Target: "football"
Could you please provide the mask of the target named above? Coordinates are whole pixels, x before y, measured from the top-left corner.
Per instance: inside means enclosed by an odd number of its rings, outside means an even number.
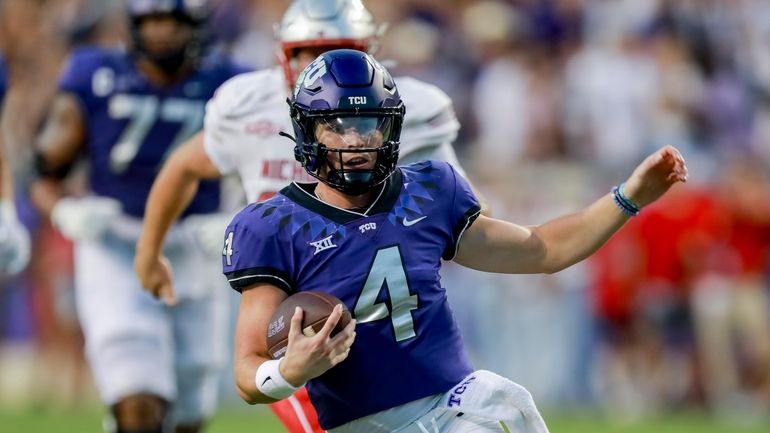
[[[290,323],[296,307],[301,307],[304,313],[302,324],[302,333],[308,336],[314,335],[321,330],[327,319],[337,304],[343,304],[343,314],[332,332],[332,336],[344,329],[351,319],[351,315],[344,303],[334,296],[326,293],[314,291],[307,291],[294,294],[283,301],[279,306],[270,320],[267,332],[267,344],[269,354],[275,359],[282,357],[285,353],[287,347]]]

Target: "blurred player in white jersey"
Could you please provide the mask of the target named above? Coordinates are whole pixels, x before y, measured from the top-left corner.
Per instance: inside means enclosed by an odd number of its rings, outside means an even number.
[[[2,129],[0,127],[0,280],[20,272],[26,265],[29,259],[30,247],[29,235],[25,227],[19,223],[14,205],[13,182],[11,167],[5,157],[6,153]],[[2,112],[2,108],[7,86],[7,77],[5,65],[2,57],[0,57],[0,116]]]
[[[201,180],[219,178],[233,173],[239,176],[249,202],[265,200],[295,179],[307,179],[304,169],[296,163],[291,144],[278,133],[292,130],[286,102],[298,73],[321,53],[336,48],[352,48],[369,52],[381,32],[360,0],[296,0],[289,7],[276,31],[280,64],[275,67],[235,77],[218,89],[213,99],[207,104],[204,131],[190,140],[172,155],[156,180],[148,200],[142,235],[137,246],[135,268],[143,286],[153,294],[173,303],[172,275],[162,255],[162,247],[168,229],[185,208]],[[395,77],[407,111],[402,133],[400,161],[404,163],[426,159],[447,160],[461,171],[452,145],[460,127],[448,96],[436,87],[410,77]],[[291,432],[322,431],[315,420],[316,416],[303,390],[294,397],[276,404],[271,407]],[[221,220],[211,220],[209,232],[212,239],[212,260],[217,260],[221,247],[221,236],[232,215],[225,215]]]
[[[192,236],[179,227],[173,229],[164,253],[180,279],[179,303],[172,308],[144,293],[133,271],[134,246],[139,235],[147,197],[154,178],[170,151],[202,127],[206,103],[223,82],[246,70],[219,56],[203,55],[203,26],[209,13],[207,1],[159,0],[129,0],[126,4],[133,45],[130,51],[94,46],[75,49],[59,79],[59,90],[51,106],[46,124],[37,142],[36,166],[39,178],[32,184],[33,201],[61,233],[74,241],[77,314],[85,336],[87,356],[102,400],[111,408],[116,433],[166,433],[173,424],[177,433],[197,433],[215,406],[227,332],[227,299],[211,287],[222,283]],[[219,183],[211,182],[202,185],[183,217],[219,211]],[[89,194],[84,197],[68,196],[66,186],[69,168],[84,154],[88,163]]]

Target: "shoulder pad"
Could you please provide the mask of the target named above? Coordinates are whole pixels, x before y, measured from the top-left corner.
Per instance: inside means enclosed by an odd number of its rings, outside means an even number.
[[[447,143],[453,143],[457,136],[460,128],[460,124],[455,115],[451,99],[441,90],[435,86],[410,77],[399,77],[394,79],[406,109],[401,137],[401,157],[418,150],[435,147]]]
[[[118,61],[128,55],[125,51],[112,48],[108,48],[95,46],[84,46],[73,49],[69,56],[69,61],[72,63],[77,63],[86,67],[90,66],[94,68],[107,64],[110,64]]]
[[[249,114],[257,107],[261,108],[264,101],[281,96],[286,93],[282,74],[278,68],[272,68],[240,74],[228,80],[219,87],[209,103],[211,109],[215,110],[218,116],[229,118],[237,118]]]
[[[127,61],[127,55],[123,50],[109,49],[101,47],[85,46],[73,50],[68,57],[63,69],[59,77],[59,83],[60,89],[66,89],[70,91],[76,91],[80,90],[86,93],[90,91],[94,74],[102,67],[117,69],[121,62]]]
[[[394,78],[400,95],[406,108],[405,124],[425,122],[429,121],[444,111],[452,108],[452,102],[448,95],[436,86],[419,80],[412,77],[404,76]]]

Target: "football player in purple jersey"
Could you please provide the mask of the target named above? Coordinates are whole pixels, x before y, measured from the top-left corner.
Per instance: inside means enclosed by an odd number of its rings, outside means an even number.
[[[160,432],[173,425],[177,432],[198,432],[215,407],[219,372],[225,358],[217,355],[227,341],[227,299],[219,295],[222,282],[212,277],[212,267],[193,237],[186,232],[183,222],[173,229],[165,253],[180,282],[179,301],[174,308],[162,304],[143,291],[133,271],[134,246],[139,235],[147,197],[153,181],[168,153],[202,127],[205,103],[222,83],[245,70],[222,57],[204,55],[204,24],[210,11],[206,0],[129,0],[126,4],[132,43],[131,51],[86,46],[73,51],[59,80],[59,91],[52,102],[47,121],[37,141],[36,167],[39,174],[30,191],[37,206],[65,236],[74,241],[77,310],[86,340],[87,356],[102,399],[111,409],[115,432]],[[204,182],[183,214],[183,218],[219,210],[219,183]],[[82,157],[88,162],[88,194],[80,197],[66,194],[69,169]]]
[[[223,84],[207,105],[204,130],[174,151],[155,181],[147,202],[142,235],[136,245],[135,270],[144,287],[151,293],[173,303],[176,282],[164,260],[162,249],[168,230],[186,207],[201,180],[237,174],[249,203],[267,199],[295,179],[311,180],[302,166],[296,162],[292,149],[278,132],[292,130],[291,122],[286,109],[286,103],[299,73],[322,52],[333,49],[350,48],[366,51],[374,50],[383,26],[378,25],[360,0],[293,0],[276,27],[276,46],[280,62],[273,67],[241,75]],[[409,112],[401,136],[400,163],[428,159],[449,161],[457,170],[462,171],[453,147],[460,126],[449,97],[437,87],[408,76],[394,78]],[[301,389],[295,395],[269,406],[291,433],[322,432],[305,390]],[[208,239],[214,258],[221,252],[221,236],[233,213],[223,213],[220,217],[196,218],[201,239]]]
[[[530,394],[523,387],[490,372],[472,369],[438,276],[442,258],[482,271],[505,273],[554,273],[588,257],[631,217],[688,176],[684,160],[675,147],[665,147],[646,158],[622,184],[581,211],[534,226],[522,226],[480,215],[480,206],[467,181],[445,162],[425,161],[398,167],[399,137],[405,110],[395,83],[386,70],[368,54],[352,50],[336,50],[322,54],[299,76],[290,105],[296,143],[295,156],[317,183],[293,183],[269,200],[249,206],[236,216],[226,230],[222,264],[231,286],[242,293],[236,336],[236,384],[242,398],[250,403],[269,403],[286,397],[305,384],[324,428],[331,432],[548,432]],[[298,308],[290,319],[289,344],[284,358],[271,360],[266,348],[267,323],[280,302],[298,291],[322,291],[340,298],[356,319],[337,335],[330,334],[342,312],[337,306],[321,332],[306,336],[301,329],[302,311]]]

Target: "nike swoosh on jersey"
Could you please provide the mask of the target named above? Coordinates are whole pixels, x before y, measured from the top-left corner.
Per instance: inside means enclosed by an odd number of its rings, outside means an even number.
[[[426,218],[427,218],[427,215],[413,220],[408,220],[407,218],[403,218],[402,221],[403,225],[407,227],[411,226],[421,221]]]

